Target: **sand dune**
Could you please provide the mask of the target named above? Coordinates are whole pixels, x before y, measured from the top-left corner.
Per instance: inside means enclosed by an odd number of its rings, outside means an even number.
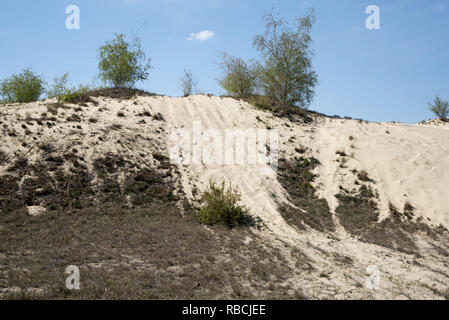
[[[317,129],[319,147],[317,156],[325,165],[318,168],[320,188],[319,193],[336,207],[336,199],[332,196],[338,193],[338,185],[348,186],[354,183],[352,176],[348,171],[353,169],[360,170],[366,170],[371,178],[375,181],[374,189],[379,192],[382,217],[388,216],[389,208],[389,203],[401,210],[407,202],[416,209],[417,214],[421,215],[433,224],[449,226],[449,207],[446,199],[449,199],[449,173],[447,169],[449,165],[449,126],[437,127],[414,125],[379,123],[360,123],[359,121],[326,119]],[[335,151],[344,150],[349,156],[346,165],[348,169],[342,169],[332,163],[336,158]],[[349,140],[350,135],[354,140]]]
[[[36,145],[47,140],[62,152],[76,148],[90,171],[97,156],[111,152],[122,155],[127,161],[138,164],[155,165],[159,163],[154,155],[156,151],[168,156],[174,145],[169,136],[179,128],[191,133],[196,123],[200,122],[202,134],[208,129],[213,129],[225,136],[226,129],[275,129],[278,133],[279,158],[291,160],[299,156],[316,158],[320,164],[314,169],[316,196],[327,201],[335,227],[334,232],[322,232],[308,226],[303,230],[286,221],[280,211],[280,204],[293,205],[289,192],[282,184],[277,173],[267,164],[231,164],[225,165],[201,163],[177,165],[179,174],[173,178],[186,198],[194,204],[211,179],[218,181],[223,178],[239,188],[244,203],[253,215],[262,219],[262,228],[253,231],[279,250],[293,268],[298,269],[294,276],[286,280],[292,287],[299,288],[314,298],[378,298],[437,297],[426,287],[434,285],[441,291],[449,285],[447,253],[449,248],[447,235],[434,241],[421,232],[411,235],[420,253],[415,255],[365,241],[340,224],[336,210],[342,204],[336,195],[358,189],[360,184],[369,187],[377,196],[373,198],[379,210],[379,224],[391,217],[393,207],[403,214],[406,204],[413,207],[413,221],[422,222],[432,228],[449,226],[449,124],[434,121],[413,125],[394,123],[379,123],[333,118],[312,114],[313,122],[275,117],[271,113],[259,110],[245,102],[230,98],[212,97],[198,95],[185,98],[173,98],[162,96],[137,96],[131,99],[113,99],[106,97],[95,97],[96,105],[90,103],[85,106],[68,105],[59,109],[50,121],[50,113],[42,125],[28,125],[34,119],[42,118],[42,113],[49,113],[48,106],[52,101],[1,107],[0,112],[3,135],[0,149],[6,157],[0,164],[0,175],[7,174],[13,158],[23,154],[30,162],[39,161],[42,153]],[[382,289],[373,291],[362,287],[367,276],[366,267],[373,265],[382,271]],[[314,272],[295,268],[298,262],[293,250],[298,250],[312,261]],[[337,257],[346,257],[352,262],[346,265],[337,263]],[[357,175],[365,170],[367,174],[366,179],[358,179]],[[75,122],[68,119],[77,113],[81,118]],[[165,121],[154,120],[159,113]],[[124,181],[126,175],[122,171],[118,176]],[[151,114],[153,118],[141,116],[145,112]],[[306,214],[311,214],[306,209],[296,208]]]
[[[395,123],[373,123],[356,120],[321,118],[311,127],[292,124],[288,127],[284,126],[285,121],[254,109],[246,103],[227,98],[223,99],[203,96],[195,96],[187,98],[154,98],[151,104],[154,109],[166,116],[173,129],[182,127],[191,130],[194,121],[201,121],[203,131],[211,128],[223,131],[228,128],[265,128],[265,124],[256,120],[257,116],[280,132],[280,153],[294,153],[293,149],[298,145],[287,140],[293,136],[297,137],[297,143],[310,149],[315,157],[323,164],[317,168],[318,177],[317,183],[319,195],[327,200],[333,210],[338,206],[338,200],[334,197],[339,191],[339,186],[353,186],[354,180],[350,170],[366,171],[375,182],[373,188],[379,192],[382,217],[388,216],[389,203],[401,210],[408,201],[416,210],[417,215],[421,215],[435,225],[449,226],[449,183],[449,124],[437,126],[431,125],[410,125]],[[266,194],[273,191],[283,193],[275,177],[260,176],[257,169],[252,166],[212,166],[202,165],[192,169],[190,166],[184,171],[192,177],[200,177],[198,182],[204,186],[211,177],[225,177],[236,185],[241,186],[248,202],[256,195],[260,198],[253,202],[255,211],[273,210],[270,200],[259,200],[271,198]],[[344,169],[339,167],[337,151],[343,151],[349,156]]]

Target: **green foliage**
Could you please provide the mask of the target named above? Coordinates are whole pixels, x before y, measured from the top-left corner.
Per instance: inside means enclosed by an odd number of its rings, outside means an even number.
[[[444,100],[441,100],[439,96],[437,95],[434,99],[433,103],[429,103],[429,108],[439,119],[443,120],[447,120],[449,113],[449,102]]]
[[[47,91],[47,97],[49,98],[58,97],[67,94],[70,90],[69,86],[69,82],[68,78],[69,74],[68,72],[63,75],[63,76],[59,77],[55,77],[53,80],[53,84],[50,85]]]
[[[133,88],[136,82],[146,80],[148,79],[151,59],[147,59],[141,47],[140,41],[138,38],[134,38],[132,43],[126,42],[124,34],[115,34],[115,38],[112,40],[107,42],[99,48],[99,52],[98,56],[99,60],[99,78],[104,82],[111,85],[116,88]]]
[[[260,86],[265,95],[271,97],[283,108],[290,106],[298,106],[302,108],[307,108],[313,99],[314,89],[318,81],[317,75],[313,69],[312,64],[312,58],[313,52],[310,47],[312,40],[310,36],[310,31],[315,20],[313,11],[303,18],[298,18],[294,27],[292,28],[286,23],[280,19],[275,19],[272,14],[265,15],[266,29],[264,34],[256,36],[253,43],[257,50],[261,52],[264,60],[258,67],[258,74]]]
[[[58,100],[65,103],[73,103],[77,100],[79,99],[87,93],[90,89],[90,87],[86,85],[80,85],[77,87],[72,87],[65,93],[59,96],[58,95]]]
[[[248,97],[253,94],[257,86],[257,78],[255,65],[248,65],[242,58],[231,56],[223,52],[222,61],[218,63],[219,68],[222,70],[223,74],[218,80],[219,84],[227,91],[229,95],[235,96],[239,98]]]
[[[80,85],[77,87],[70,84],[68,77],[70,73],[65,73],[63,76],[54,78],[53,83],[49,88],[47,94],[48,98],[56,97],[60,101],[66,103],[73,103],[87,93],[91,88],[86,85]]]
[[[181,82],[183,93],[184,96],[188,96],[194,94],[194,92],[198,91],[196,83],[191,72],[189,71],[184,70],[184,74],[182,80],[181,78]]]
[[[272,98],[266,96],[260,95],[252,95],[248,97],[248,103],[252,104],[252,105],[265,110],[276,111],[276,104],[273,100]]]
[[[214,182],[210,181],[209,189],[205,191],[201,198],[202,206],[198,214],[198,217],[201,223],[210,225],[222,223],[230,227],[241,225],[247,225],[251,223],[251,218],[246,207],[239,205],[241,197],[237,189],[233,189],[231,185],[226,190],[224,179],[220,185],[216,185]]]
[[[25,103],[30,102],[37,101],[40,97],[45,91],[45,81],[38,75],[32,72],[30,68],[28,68],[23,70],[21,74],[14,74],[9,78],[4,79],[0,84],[0,94],[3,98],[3,103]]]

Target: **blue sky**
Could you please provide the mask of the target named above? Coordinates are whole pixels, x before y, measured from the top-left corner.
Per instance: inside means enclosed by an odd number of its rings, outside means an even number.
[[[449,100],[449,1],[443,0],[248,0],[46,0],[35,1],[15,0],[0,2],[0,80],[29,66],[49,80],[68,71],[73,83],[91,84],[98,71],[96,56],[98,47],[116,32],[130,34],[135,31],[141,39],[144,50],[152,59],[153,67],[149,81],[137,85],[148,91],[177,96],[181,95],[180,80],[184,69],[192,70],[197,80],[199,87],[205,93],[223,94],[216,81],[219,72],[215,63],[223,51],[248,59],[260,57],[252,45],[253,36],[264,31],[262,15],[273,9],[288,21],[305,14],[309,8],[315,8],[317,20],[312,32],[315,54],[314,65],[319,77],[319,85],[311,109],[331,115],[335,114],[376,121],[416,122],[432,117],[426,105],[437,94]],[[365,8],[369,5],[377,5],[380,9],[380,30],[368,30],[365,26],[366,15]],[[67,5],[77,5],[80,9],[80,30],[69,30],[64,26],[67,16],[65,12]],[[208,30],[196,36],[190,34]]]

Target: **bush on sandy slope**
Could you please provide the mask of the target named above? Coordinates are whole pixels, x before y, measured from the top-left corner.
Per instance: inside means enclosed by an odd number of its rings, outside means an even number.
[[[5,103],[25,103],[30,102],[37,101],[40,97],[45,91],[45,82],[42,77],[32,72],[30,68],[22,70],[22,73],[14,74],[10,77],[3,80],[0,84],[0,95],[2,96]]]
[[[47,90],[47,97],[49,98],[58,97],[63,95],[70,91],[68,76],[70,76],[68,72],[63,75],[63,76],[59,77],[55,77],[52,84],[50,84]]]
[[[181,83],[183,94],[185,97],[193,94],[198,91],[197,88],[197,86],[193,76],[191,72],[189,71],[184,70],[183,78],[181,79]]]
[[[73,103],[80,99],[83,96],[90,90],[89,86],[85,85],[80,85],[77,87],[73,87],[69,89],[66,93],[59,96],[58,95],[58,100],[65,103]]]
[[[133,88],[136,82],[143,81],[148,79],[151,59],[146,57],[141,47],[140,39],[135,37],[131,43],[127,42],[124,34],[115,34],[115,38],[107,42],[99,48],[98,58],[99,60],[99,78],[109,85],[111,85],[116,88]]]
[[[222,74],[218,81],[222,88],[226,90],[228,94],[239,98],[248,97],[253,94],[257,86],[257,82],[256,69],[254,65],[250,65],[243,60],[242,58],[231,56],[223,52],[222,59],[218,64],[218,67],[222,70]]]
[[[205,191],[201,198],[202,206],[198,214],[199,219],[201,223],[212,225],[214,224],[223,223],[230,227],[241,225],[247,225],[251,223],[251,218],[246,207],[239,204],[241,197],[237,189],[233,189],[231,185],[226,189],[224,179],[220,186],[211,181],[208,190]]]
[[[445,121],[448,117],[449,113],[449,102],[445,100],[441,100],[439,96],[437,95],[434,99],[433,103],[429,103],[429,107],[432,112],[440,119]]]
[[[86,94],[90,90],[89,86],[84,85],[80,85],[77,87],[70,84],[68,78],[68,73],[65,73],[63,76],[54,78],[53,83],[49,86],[47,94],[48,98],[56,97],[60,101],[66,103],[73,103],[82,96]]]
[[[264,94],[272,98],[284,109],[290,106],[298,106],[302,108],[307,108],[311,103],[314,93],[314,88],[318,82],[317,77],[312,65],[312,58],[313,52],[310,47],[312,42],[310,34],[312,26],[315,21],[315,17],[313,11],[306,16],[298,19],[294,27],[291,27],[281,19],[276,19],[271,13],[264,16],[266,27],[264,34],[258,35],[254,38],[254,45],[261,53],[263,57],[263,61],[258,68],[258,74],[260,87]]]

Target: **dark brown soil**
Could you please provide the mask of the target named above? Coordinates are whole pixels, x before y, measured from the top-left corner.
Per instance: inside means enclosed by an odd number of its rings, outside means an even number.
[[[352,193],[342,190],[337,197],[340,203],[336,211],[342,225],[348,232],[357,237],[362,241],[383,246],[387,248],[409,254],[420,255],[420,250],[416,243],[416,236],[421,235],[442,243],[448,243],[449,233],[443,228],[433,228],[423,223],[420,219],[416,220],[412,220],[413,215],[413,209],[410,205],[406,205],[402,213],[390,205],[390,216],[379,223],[379,211],[374,200],[374,195],[369,187],[362,185],[357,193]],[[444,251],[435,249],[440,253]],[[445,248],[437,247],[441,250]]]
[[[315,194],[315,190],[311,183],[312,183],[315,177],[311,172],[319,163],[315,158],[294,157],[292,160],[280,159],[278,171],[278,180],[288,193],[290,202],[296,207],[294,207],[286,203],[280,203],[280,210],[283,217],[288,223],[295,226],[300,229],[304,229],[304,224],[319,231],[335,231],[335,226],[327,202],[323,199],[319,199]]]
[[[363,185],[357,194],[351,194],[343,190],[337,196],[340,204],[336,210],[340,220],[340,224],[349,232],[356,235],[361,235],[369,229],[373,224],[378,222],[379,215],[376,203],[373,199],[374,195],[370,189]]]
[[[0,165],[4,165],[6,162],[8,158],[7,157],[6,153],[0,150]]]
[[[156,154],[160,164],[156,167],[138,167],[118,154],[109,154],[96,158],[93,162],[93,172],[89,171],[83,161],[74,152],[60,155],[51,144],[41,145],[41,159],[34,163],[29,163],[25,157],[16,157],[7,169],[7,174],[0,176],[0,212],[7,213],[24,208],[28,206],[42,206],[50,210],[77,209],[113,204],[120,207],[128,207],[127,195],[129,196],[133,207],[143,207],[154,201],[161,202],[177,201],[174,195],[175,191],[172,165],[166,163],[168,158],[161,154]],[[122,173],[126,182],[121,186],[118,181]],[[63,170],[63,164],[69,164],[70,170]],[[94,177],[98,177],[94,184]]]
[[[146,92],[142,90],[125,88],[105,88],[101,89],[89,91],[85,94],[78,97],[72,103],[81,104],[85,104],[89,102],[96,104],[92,97],[106,97],[116,99],[130,99],[136,96],[155,96],[156,94]]]
[[[278,252],[249,230],[238,228],[233,229],[217,226],[210,232],[197,222],[192,213],[183,218],[175,206],[164,204],[154,205],[146,209],[126,210],[114,207],[107,207],[103,210],[89,209],[78,211],[54,211],[39,217],[32,217],[20,212],[0,216],[0,223],[3,227],[0,238],[0,273],[0,298],[7,299],[294,299],[300,296],[285,281],[292,275],[292,271]],[[68,275],[64,272],[69,265],[79,266],[81,290],[67,290],[65,284]],[[245,237],[251,237],[254,241],[244,244]],[[6,291],[14,287],[20,291]]]

